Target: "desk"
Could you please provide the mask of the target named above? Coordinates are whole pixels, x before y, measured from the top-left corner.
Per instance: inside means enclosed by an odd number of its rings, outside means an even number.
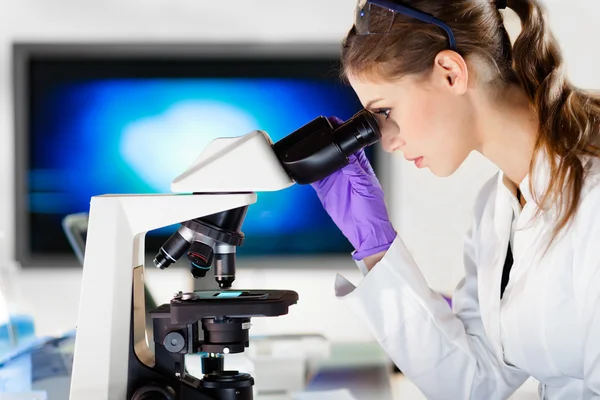
[[[309,374],[305,390],[309,392],[329,391],[340,389],[348,389],[356,400],[395,400],[392,388],[392,375],[393,367],[387,356],[381,349],[377,343],[371,342],[364,343],[331,343],[331,354],[329,358],[309,363]],[[290,400],[294,397],[288,393],[264,394],[260,393],[256,396],[256,400]]]
[[[315,373],[309,380],[306,391],[321,391],[348,388],[356,400],[428,400],[416,385],[401,373],[392,373],[392,368],[389,360],[377,343],[333,343],[331,358],[320,362]],[[539,400],[537,388],[538,382],[531,377],[516,392],[509,400]],[[258,395],[254,400],[293,400],[292,396],[288,394],[274,394],[270,395]]]
[[[373,342],[363,343],[333,343],[331,347],[331,358],[319,362],[314,367],[315,374],[308,380],[307,391],[315,391],[332,390],[340,388],[347,388],[357,400],[369,400],[373,399],[388,400],[393,400],[393,396],[390,378],[393,370],[393,366],[390,360],[377,343]]]

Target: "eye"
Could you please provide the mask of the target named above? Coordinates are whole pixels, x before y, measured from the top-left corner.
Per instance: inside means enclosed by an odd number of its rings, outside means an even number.
[[[390,116],[391,110],[390,108],[382,108],[373,111],[374,114],[381,115],[385,116],[386,121]]]

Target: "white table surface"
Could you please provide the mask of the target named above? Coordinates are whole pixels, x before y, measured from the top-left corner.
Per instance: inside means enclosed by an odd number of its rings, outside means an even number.
[[[332,348],[332,355],[330,359],[321,362],[320,366],[325,372],[318,383],[309,383],[307,390],[332,390],[344,388],[348,388],[356,400],[370,399],[385,400],[427,400],[419,388],[401,373],[393,373],[391,363],[377,343],[333,343]],[[536,380],[530,378],[509,400],[539,400]],[[258,395],[254,400],[295,400],[291,394],[271,394],[269,395]]]

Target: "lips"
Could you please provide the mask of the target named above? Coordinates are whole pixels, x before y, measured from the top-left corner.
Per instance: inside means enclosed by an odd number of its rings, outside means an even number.
[[[405,157],[407,161],[412,162],[416,163],[415,164],[418,168],[422,168],[423,166],[423,156],[419,156],[421,157],[411,158]]]

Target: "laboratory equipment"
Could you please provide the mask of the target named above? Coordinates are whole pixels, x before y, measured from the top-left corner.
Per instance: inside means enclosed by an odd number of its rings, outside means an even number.
[[[93,197],[91,201],[71,388],[70,400],[146,399],[161,400],[252,400],[253,377],[237,371],[223,371],[223,355],[242,352],[249,344],[249,331],[252,317],[271,317],[285,315],[298,298],[297,293],[289,290],[231,290],[235,276],[235,248],[243,244],[244,236],[241,228],[248,206],[256,202],[256,192],[283,190],[297,182],[311,183],[348,164],[348,156],[378,141],[381,136],[374,115],[364,110],[334,130],[327,118],[319,117],[274,144],[265,131],[254,131],[239,137],[214,139],[190,167],[172,182],[171,190],[177,194],[147,195],[106,195]],[[158,268],[165,269],[186,253],[194,278],[204,277],[212,265],[215,278],[222,290],[185,293],[177,292],[170,302],[146,311],[144,299],[144,236],[147,231],[180,222],[181,228],[167,240],[153,262]],[[184,355],[203,353],[203,379],[187,374]],[[147,315],[152,319],[152,330],[146,330]]]

